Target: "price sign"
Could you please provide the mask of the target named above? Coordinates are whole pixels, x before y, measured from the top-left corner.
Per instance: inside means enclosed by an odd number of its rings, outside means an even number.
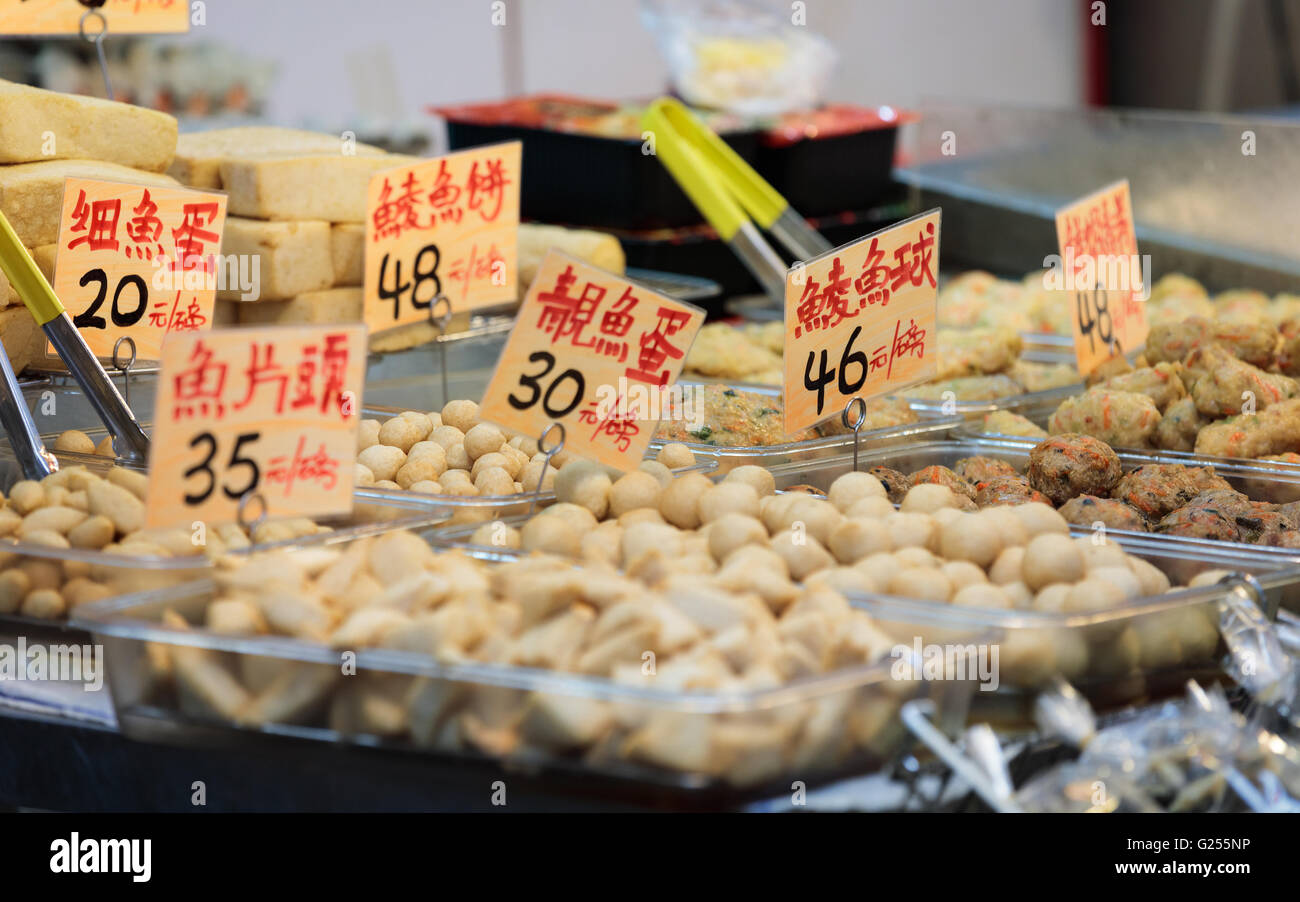
[[[112,358],[117,340],[126,335],[134,341],[138,359],[159,360],[164,335],[206,329],[211,326],[218,280],[223,274],[218,258],[226,214],[226,195],[180,189],[76,178],[66,179],[53,286],[94,355]]]
[[[516,299],[518,292],[516,266],[522,142],[512,142],[464,151],[377,174],[369,182],[366,230],[364,296],[365,321],[372,333],[428,320],[438,295],[445,295],[454,313]]]
[[[187,525],[197,520],[218,523],[236,521],[240,499],[251,492],[261,496],[268,517],[329,515],[350,512],[366,347],[366,328],[359,325],[291,326],[171,334],[164,343],[150,455],[147,514],[149,526]]]
[[[1112,356],[1133,351],[1145,343],[1148,331],[1143,304],[1146,295],[1142,280],[1143,268],[1138,254],[1128,182],[1123,180],[1056,212],[1056,228],[1063,265],[1063,283],[1071,302],[1076,363],[1081,374],[1086,375]]]
[[[480,413],[481,417],[530,436],[540,436],[554,421],[565,425],[565,450],[624,471],[637,468],[666,410],[683,410],[672,389],[705,312],[551,250],[545,258],[519,310],[517,320],[486,391]]]
[[[77,0],[0,0],[0,35],[79,35],[81,19],[88,9]],[[106,20],[109,34],[182,33],[189,31],[190,11],[188,0],[107,0],[99,10]],[[98,34],[101,29],[100,23],[92,21],[85,26],[88,35]]]
[[[785,430],[790,436],[841,412],[853,397],[866,399],[931,379],[937,371],[936,312],[940,211],[935,209],[829,252],[787,272],[785,300]]]

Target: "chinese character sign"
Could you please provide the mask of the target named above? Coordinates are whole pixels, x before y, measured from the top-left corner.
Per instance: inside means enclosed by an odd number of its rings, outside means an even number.
[[[86,13],[86,6],[76,0],[0,0],[0,34],[19,35],[61,34],[79,35],[82,16]],[[190,22],[190,5],[188,0],[107,0],[100,9],[106,20],[109,34],[180,33],[188,31]],[[99,25],[92,22],[86,26],[87,33],[98,33]]]
[[[1141,285],[1142,268],[1138,254],[1128,181],[1124,180],[1057,212],[1056,223],[1058,243],[1066,272],[1067,300],[1071,305],[1077,368],[1086,375],[1111,356],[1136,350],[1145,343],[1148,331],[1143,303],[1147,286]]]
[[[427,320],[439,294],[444,295],[456,313],[517,298],[516,249],[519,214],[522,143],[513,142],[468,150],[374,175],[369,185],[365,250],[365,321],[372,333]]]
[[[164,344],[149,465],[148,517],[151,526],[187,525],[197,520],[218,523],[236,521],[240,498],[250,493],[262,496],[268,517],[330,515],[350,511],[361,391],[365,371],[366,329],[358,325],[293,326],[171,334]],[[262,505],[252,504],[249,516],[260,513]]]
[[[519,310],[515,324],[484,396],[481,417],[530,436],[539,436],[555,421],[565,426],[565,450],[625,471],[638,466],[660,421],[656,412],[673,406],[665,401],[705,315],[699,308],[673,300],[553,250],[546,256]]]
[[[924,381],[936,373],[936,309],[940,211],[934,210],[866,237],[789,270],[786,280],[785,431],[792,435],[841,412],[854,397],[868,398]]]
[[[221,241],[226,212],[226,196],[184,189],[71,178],[65,184],[53,287],[94,355],[111,358],[116,342],[125,335],[133,339],[139,360],[158,360],[165,335],[174,332],[190,332],[210,328],[214,308]]]

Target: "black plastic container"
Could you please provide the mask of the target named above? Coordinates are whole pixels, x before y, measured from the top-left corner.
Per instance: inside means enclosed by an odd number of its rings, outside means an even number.
[[[898,131],[896,125],[828,137],[805,138],[789,143],[774,144],[767,140],[760,142],[756,168],[797,211],[807,217],[823,216],[847,209],[863,210],[872,206],[889,190]]]
[[[528,101],[539,103],[536,97],[496,104],[430,110],[446,118],[449,145],[452,150],[519,139],[523,142],[521,215],[524,219],[610,229],[639,230],[683,227],[703,222],[702,215],[655,156],[644,153],[642,139],[608,137],[531,125],[509,120],[511,105]],[[759,161],[759,131],[724,132],[721,137],[752,166]],[[557,105],[568,103],[577,109],[617,111],[617,106],[564,98],[549,98],[539,102]]]

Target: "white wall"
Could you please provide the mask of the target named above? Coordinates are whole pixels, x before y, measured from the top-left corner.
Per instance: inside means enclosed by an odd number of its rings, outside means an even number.
[[[348,59],[371,74],[379,98],[392,94],[396,110],[415,115],[425,104],[499,98],[507,92],[506,35],[491,24],[492,0],[208,0],[208,23],[198,36],[243,47],[246,52],[279,61],[280,73],[272,97],[270,117],[281,124],[339,125],[384,104],[378,100],[358,102]],[[831,99],[908,106],[928,97],[1070,105],[1081,101],[1080,38],[1082,7],[1073,0],[806,0],[808,27],[830,38],[840,53],[840,65],[830,91]],[[507,28],[518,28],[523,64],[517,67],[524,91],[551,90],[602,97],[652,95],[667,86],[667,71],[650,34],[640,24],[636,0],[507,0]],[[385,90],[384,65],[390,65],[394,90]],[[763,0],[784,13],[790,6],[782,0]]]

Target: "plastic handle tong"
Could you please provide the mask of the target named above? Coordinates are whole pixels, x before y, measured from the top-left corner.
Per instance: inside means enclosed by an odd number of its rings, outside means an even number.
[[[679,101],[666,97],[653,101],[642,118],[642,126],[651,135],[653,152],[708,221],[763,286],[768,296],[784,301],[786,264],[759,232],[759,227],[768,231],[804,262],[832,250],[830,243],[791,208],[787,201],[725,142]]]

